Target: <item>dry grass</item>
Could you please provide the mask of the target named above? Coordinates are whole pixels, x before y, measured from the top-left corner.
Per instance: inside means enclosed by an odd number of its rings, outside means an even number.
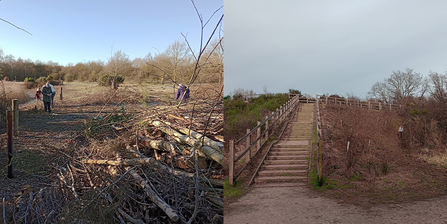
[[[437,153],[439,154],[431,155],[433,156],[422,154],[421,153],[420,158],[425,161],[431,164],[441,165],[442,166],[446,166],[447,168],[447,154],[445,153]]]
[[[35,90],[28,90],[25,86],[23,82],[9,82],[3,81],[5,96],[6,94],[6,100],[10,101],[13,99],[18,99],[20,103],[21,102],[26,102],[32,99]],[[1,93],[4,90],[0,90]]]

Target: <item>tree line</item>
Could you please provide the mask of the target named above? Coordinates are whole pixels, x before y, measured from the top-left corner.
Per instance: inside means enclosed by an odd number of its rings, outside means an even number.
[[[5,79],[19,81],[24,81],[27,77],[36,80],[42,77],[50,77],[54,80],[62,80],[68,82],[75,81],[96,82],[103,83],[108,80],[120,78],[120,80],[124,80],[142,83],[163,84],[168,81],[179,83],[184,83],[188,82],[191,75],[194,71],[196,60],[188,47],[186,42],[175,41],[164,51],[155,55],[149,54],[142,58],[136,58],[131,60],[125,52],[120,50],[115,52],[105,61],[97,61],[79,62],[75,64],[70,63],[65,66],[53,61],[43,62],[39,60],[33,61],[29,59],[16,58],[13,54],[6,55],[0,48],[0,78]],[[218,83],[223,84],[223,43],[222,39],[214,39],[204,52],[204,55],[199,62],[201,65],[201,75],[197,81],[207,83]]]
[[[400,114],[404,117],[404,126],[408,132],[406,146],[411,147],[413,145],[431,148],[444,147],[447,141],[447,73],[441,73],[430,71],[428,75],[424,76],[420,73],[416,72],[407,67],[404,71],[393,71],[390,77],[378,82],[373,85],[369,94],[371,98],[379,100],[386,103],[400,104],[405,106],[405,112]]]

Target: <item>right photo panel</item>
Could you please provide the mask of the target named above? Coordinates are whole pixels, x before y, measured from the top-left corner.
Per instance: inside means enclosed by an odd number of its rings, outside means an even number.
[[[347,1],[307,1],[225,0],[224,119],[224,224],[280,223],[447,223],[447,100],[447,28],[447,15],[443,11],[447,6],[446,1]]]

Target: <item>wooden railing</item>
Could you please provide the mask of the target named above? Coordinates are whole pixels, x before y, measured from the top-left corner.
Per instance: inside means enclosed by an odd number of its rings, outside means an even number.
[[[336,105],[351,107],[366,108],[364,109],[375,110],[397,110],[402,108],[402,105],[398,104],[394,104],[372,101],[365,101],[350,99],[336,97],[332,97],[322,96],[317,95],[317,99],[322,103],[329,105],[331,104]]]
[[[322,176],[323,168],[322,170],[323,155],[323,151],[322,144],[323,146],[322,135],[323,137],[322,130],[322,122],[320,114],[320,111],[319,100],[318,94],[316,98],[317,99],[316,106],[316,119],[317,139],[317,170],[319,182],[320,187],[322,183]]]
[[[241,138],[237,140],[229,140],[229,181],[230,185],[234,185],[234,180],[241,174],[244,169],[250,162],[252,157],[257,154],[257,153],[266,142],[268,142],[270,135],[279,127],[281,127],[283,122],[286,118],[293,110],[298,104],[300,100],[298,96],[295,96],[274,112],[269,116],[267,116],[265,120],[261,122],[258,121],[258,125],[254,128],[252,130],[248,129],[246,130],[247,134]],[[237,167],[234,166],[237,164],[242,164],[243,163],[244,165]],[[247,161],[244,161],[246,157]]]

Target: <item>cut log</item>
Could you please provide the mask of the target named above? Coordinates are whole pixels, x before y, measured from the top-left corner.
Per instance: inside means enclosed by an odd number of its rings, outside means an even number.
[[[161,208],[170,219],[175,222],[178,221],[179,218],[177,214],[170,206],[170,205],[166,203],[163,199],[158,196],[150,186],[136,171],[132,170],[129,172],[135,180],[139,182],[140,186],[144,189],[147,195],[151,200],[153,202],[160,208]]]
[[[199,144],[198,140],[186,135],[184,135],[176,131],[171,128],[165,126],[163,122],[157,121],[153,121],[152,124],[157,127],[162,131],[169,135],[173,136],[175,140],[183,144],[188,144],[192,146]],[[221,151],[217,150],[205,145],[202,146],[197,149],[202,152],[208,157],[212,159],[222,165],[223,165],[223,154]]]
[[[174,146],[168,141],[162,140],[153,140],[144,136],[138,136],[138,140],[143,142],[144,145],[151,148],[160,150],[172,153],[175,155],[177,153]]]
[[[224,146],[222,142],[220,142],[214,141],[209,138],[205,136],[203,139],[204,144],[216,150],[218,150],[221,152],[223,152],[223,148]],[[203,135],[200,133],[194,131],[187,128],[182,127],[178,127],[178,130],[182,133],[193,137],[198,140],[199,139],[201,139]]]

